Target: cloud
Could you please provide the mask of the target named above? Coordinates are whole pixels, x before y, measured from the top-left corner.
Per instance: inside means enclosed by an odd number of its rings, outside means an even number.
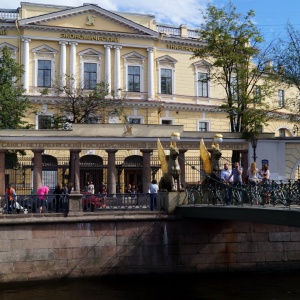
[[[60,0],[29,0],[30,3],[36,3],[56,5],[70,6],[74,7],[83,5],[83,3],[89,3],[96,4],[101,7],[108,10],[113,11],[137,13],[154,15],[157,23],[168,24],[178,26],[182,24],[186,24],[190,27],[199,27],[202,19],[201,18],[200,10],[205,8],[207,4],[211,0],[186,0],[182,1],[166,0],[154,0],[150,1],[132,0],[89,0],[85,1],[79,0],[64,0],[63,2]],[[15,9],[19,7],[21,1],[11,0],[0,4],[0,8],[4,8]]]

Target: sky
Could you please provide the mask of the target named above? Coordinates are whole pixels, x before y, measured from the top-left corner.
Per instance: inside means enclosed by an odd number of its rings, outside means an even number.
[[[200,10],[206,7],[208,2],[215,5],[220,6],[228,4],[229,0],[153,0],[149,1],[143,0],[63,0],[29,0],[24,2],[58,5],[70,6],[74,7],[83,5],[83,3],[91,3],[96,4],[101,7],[108,10],[123,12],[131,12],[154,15],[157,23],[164,24],[168,24],[178,26],[185,23],[190,28],[197,28],[201,22],[201,15]],[[300,0],[232,0],[233,4],[237,7],[237,11],[243,15],[251,9],[255,11],[256,16],[253,20],[266,38],[268,40],[274,39],[283,34],[285,27],[288,21],[300,30]],[[6,8],[15,9],[20,6],[20,1],[14,0],[0,0],[0,8]]]

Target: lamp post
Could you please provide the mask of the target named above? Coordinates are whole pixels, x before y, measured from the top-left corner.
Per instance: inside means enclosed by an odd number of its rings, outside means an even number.
[[[254,162],[256,162],[256,157],[257,159],[256,152],[257,145],[258,139],[254,137],[252,138],[251,139],[251,143],[253,150],[253,157],[252,155]]]
[[[179,141],[180,141],[180,133],[178,132],[173,132],[171,135],[171,146],[177,147],[176,142]]]

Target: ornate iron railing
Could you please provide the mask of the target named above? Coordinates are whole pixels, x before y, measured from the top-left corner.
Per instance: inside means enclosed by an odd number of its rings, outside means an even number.
[[[65,194],[61,195],[57,195],[50,193],[52,194],[45,195],[43,200],[41,200],[39,195],[20,195],[12,196],[12,200],[6,195],[2,195],[0,198],[0,209],[3,214],[12,214],[16,215],[21,214],[50,213],[62,213],[67,216],[69,209],[69,196]],[[86,193],[82,195],[82,210],[85,212],[110,211],[127,210],[134,211],[141,211],[150,210],[150,193],[123,194],[119,193],[115,194],[108,194],[104,197],[99,194],[90,194]]]
[[[256,184],[250,183],[247,184],[243,183],[236,185],[228,185],[224,183],[216,181],[209,177],[209,183],[199,185],[195,185],[187,187],[186,191],[189,205],[205,204],[210,205],[242,205],[246,204],[251,205],[259,205],[263,206],[268,205],[289,207],[292,205],[300,205],[300,180],[292,182],[291,180],[285,183],[282,181],[277,182],[273,181]]]

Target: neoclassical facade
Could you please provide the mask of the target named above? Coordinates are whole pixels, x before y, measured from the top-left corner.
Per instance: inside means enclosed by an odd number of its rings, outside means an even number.
[[[42,132],[49,129],[49,122],[45,122],[55,113],[54,100],[57,96],[53,87],[55,81],[59,80],[59,84],[64,85],[68,79],[72,85],[86,89],[92,89],[95,84],[104,81],[108,84],[109,91],[115,96],[124,99],[127,121],[135,133],[127,130],[123,120],[118,117],[111,117],[105,121],[113,126],[119,124],[123,129],[119,128],[120,150],[113,147],[116,136],[107,137],[105,130],[96,134],[97,144],[92,144],[93,138],[89,137],[89,146],[69,142],[63,147],[52,147],[50,142],[36,148],[31,145],[26,148],[35,160],[41,161],[40,153],[55,157],[76,155],[78,163],[84,156],[92,155],[106,160],[106,175],[96,179],[85,175],[81,180],[75,178],[77,185],[84,186],[87,181],[103,180],[108,182],[111,187],[111,191],[115,191],[115,179],[108,176],[118,177],[121,188],[130,183],[138,184],[142,180],[144,192],[151,178],[149,160],[157,155],[155,144],[150,147],[136,143],[135,138],[152,138],[152,142],[159,137],[167,139],[166,133],[170,133],[169,126],[175,130],[179,126],[183,135],[190,136],[183,146],[185,157],[199,157],[199,149],[195,146],[203,136],[209,147],[214,132],[227,133],[230,129],[228,116],[218,107],[223,103],[225,96],[221,87],[210,82],[200,81],[208,75],[210,65],[207,61],[191,58],[194,50],[201,46],[202,42],[197,39],[197,31],[184,25],[176,27],[156,24],[154,16],[138,14],[111,12],[93,4],[87,4],[77,7],[59,6],[21,2],[19,9],[0,10],[0,48],[8,46],[16,60],[24,65],[24,74],[22,80],[27,95],[35,107],[33,114],[29,112],[26,121],[34,125],[35,130],[42,136]],[[274,136],[292,140],[294,147],[298,147],[294,123],[289,120],[288,111],[278,110],[279,115],[285,114],[287,118],[275,119],[262,129],[263,133],[270,139]],[[294,165],[286,169],[275,166],[276,158],[261,141],[257,148],[258,160],[268,160],[275,179],[286,179],[294,175],[298,167],[298,160],[292,159]],[[135,157],[145,169],[141,168],[138,176],[121,168],[112,175],[111,168],[117,163],[113,160],[119,155],[124,157],[124,165],[131,166],[126,157]],[[236,136],[234,141],[228,141],[224,150],[224,156],[230,157],[231,152],[238,144],[244,151],[243,161],[246,168],[251,158],[251,145]],[[40,169],[27,184],[35,189],[39,185],[45,182]],[[279,89],[270,101],[279,102],[295,91]],[[134,129],[140,125],[149,125],[149,131]],[[14,148],[2,143],[1,152]],[[76,133],[84,139],[85,132],[76,128]],[[68,135],[59,133],[62,140],[68,140]],[[150,130],[152,126],[157,126],[154,133]],[[48,131],[45,136],[51,142]],[[12,140],[13,136],[2,138]],[[96,128],[102,124],[93,124]],[[266,139],[266,146],[271,141]],[[189,177],[189,182],[196,181]],[[69,134],[75,140],[74,134]]]

